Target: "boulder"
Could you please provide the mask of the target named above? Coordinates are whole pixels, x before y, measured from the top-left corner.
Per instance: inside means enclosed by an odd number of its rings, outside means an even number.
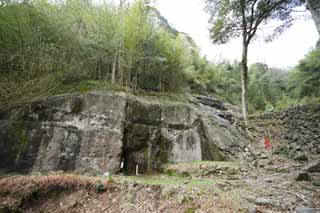
[[[226,110],[225,104],[221,101],[217,99],[213,98],[215,97],[201,96],[197,96],[196,98],[198,99],[201,104],[205,105],[218,109],[222,110]]]
[[[258,198],[255,200],[255,204],[261,206],[271,206],[273,205],[273,201],[267,198]]]

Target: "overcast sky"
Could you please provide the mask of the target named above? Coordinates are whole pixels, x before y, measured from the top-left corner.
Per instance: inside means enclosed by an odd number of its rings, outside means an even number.
[[[207,56],[207,59],[214,62],[218,62],[224,59],[232,60],[239,59],[241,55],[241,39],[236,39],[225,45],[216,46],[211,43],[209,38],[208,23],[208,15],[203,11],[204,5],[203,0],[158,0],[156,7],[158,8],[164,17],[166,17],[170,24],[180,31],[188,33],[195,41],[200,48],[202,54]],[[305,18],[295,22],[293,26],[290,28],[272,43],[265,43],[261,36],[254,41],[249,48],[249,63],[260,62],[266,63],[270,66],[282,68],[291,67],[297,64],[300,59],[315,46],[319,36],[314,23],[311,18]],[[260,32],[260,34],[266,33],[271,26],[266,27],[264,32]]]

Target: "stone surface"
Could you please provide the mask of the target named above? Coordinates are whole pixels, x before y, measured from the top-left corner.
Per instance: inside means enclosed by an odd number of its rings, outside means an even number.
[[[300,172],[296,175],[295,180],[298,181],[311,181],[311,177],[308,172],[303,171],[301,172]]]
[[[163,164],[203,160],[231,160],[243,158],[243,151],[246,144],[246,139],[223,115],[223,110],[204,105],[200,103],[180,103],[151,100],[119,92],[93,92],[85,94],[71,94],[52,97],[45,100],[31,103],[27,106],[12,109],[7,112],[0,113],[0,170],[9,171],[31,172],[46,171],[61,171],[101,174],[108,172],[119,172],[121,163],[124,162],[124,171],[134,174],[137,164],[140,173],[157,170],[161,170]]]
[[[320,209],[317,209],[305,207],[300,207],[296,208],[296,213],[319,213],[320,211]]]
[[[84,172],[116,171],[120,165],[122,152],[122,139],[123,135],[121,129],[125,120],[125,115],[126,99],[124,94],[109,94],[91,93],[84,95],[70,95],[54,97],[42,102],[35,102],[26,107],[19,109],[11,114],[11,118],[0,121],[1,125],[0,140],[0,168],[11,171],[34,171],[53,171],[58,170]]]
[[[305,171],[312,172],[320,172],[320,160],[315,160],[309,163],[303,168]]]
[[[250,207],[246,209],[245,212],[246,213],[262,213],[262,211],[261,211],[255,207]]]
[[[221,101],[212,97],[204,96],[197,96],[196,98],[198,99],[200,103],[214,108],[224,110],[226,109],[225,104]]]
[[[320,187],[320,180],[315,180],[314,182],[313,180],[313,185],[319,187]]]
[[[284,155],[289,155],[289,157],[293,159],[302,160],[302,156],[306,161],[306,158],[300,154],[307,153],[309,160],[313,158],[311,156],[320,154],[320,104],[315,104],[311,105],[306,105],[293,107],[281,112],[276,112],[268,114],[261,116],[261,118],[270,120],[277,121],[281,127],[281,131],[280,131],[278,136],[281,141],[286,142],[285,146],[278,147],[277,152]]]
[[[294,159],[294,160],[301,161],[308,161],[308,157],[304,154],[298,154]]]
[[[255,200],[255,204],[257,205],[266,206],[272,206],[272,200],[271,200],[267,198],[258,198]]]

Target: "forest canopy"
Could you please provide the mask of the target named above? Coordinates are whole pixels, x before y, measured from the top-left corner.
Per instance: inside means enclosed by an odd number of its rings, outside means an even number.
[[[224,62],[217,64],[211,63],[199,53],[199,49],[191,37],[181,32],[169,25],[167,20],[147,0],[127,1],[122,0],[119,5],[108,3],[95,4],[90,1],[82,0],[50,1],[44,0],[22,1],[9,1],[1,0],[0,8],[0,108],[57,94],[103,89],[165,93],[190,93],[212,95],[236,105],[241,105],[241,71],[239,62]],[[320,63],[320,50],[315,49],[311,52],[292,70],[283,70],[269,67],[261,63],[254,64],[249,67],[249,83],[248,88],[249,112],[265,111],[285,108],[298,103],[319,99],[320,93]]]
[[[73,88],[81,82],[88,81],[110,82],[114,85],[124,86],[134,90],[140,89],[160,92],[173,91],[178,91],[184,82],[185,76],[184,70],[190,65],[194,57],[199,57],[197,48],[190,37],[172,28],[156,9],[150,6],[148,2],[140,0],[130,4],[114,5],[106,3],[97,5],[83,0],[71,0],[54,2],[43,0],[19,3],[15,2],[8,2],[2,5],[0,12],[0,43],[1,47],[0,58],[1,80],[0,87],[2,100],[10,99],[12,95],[25,95],[23,91],[21,94],[14,94],[16,89],[22,91],[32,88],[32,93],[39,93],[49,90],[54,93],[67,87]]]

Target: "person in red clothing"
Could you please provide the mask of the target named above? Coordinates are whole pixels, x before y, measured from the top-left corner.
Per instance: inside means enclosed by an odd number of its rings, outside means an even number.
[[[267,137],[266,136],[264,140],[265,148],[266,149],[267,149],[271,148],[271,144],[269,138]]]

